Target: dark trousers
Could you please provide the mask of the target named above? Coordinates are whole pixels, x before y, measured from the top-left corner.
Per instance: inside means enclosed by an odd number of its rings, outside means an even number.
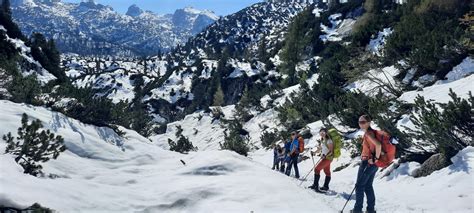
[[[277,156],[274,156],[273,162],[273,166],[272,169],[280,170],[279,169],[279,160]]]
[[[293,166],[295,170],[295,177],[298,178],[299,178],[299,172],[297,164],[298,162],[298,158],[299,154],[294,155],[296,156],[290,157],[290,161],[288,166],[286,170],[286,175],[289,176],[290,176],[291,172],[291,167]]]
[[[362,212],[363,203],[364,199],[364,193],[367,197],[367,212],[374,212],[375,208],[375,195],[373,187],[373,183],[375,175],[378,169],[375,165],[369,165],[367,160],[363,160],[361,164],[358,171],[356,186],[356,202],[354,208],[354,212]]]
[[[280,167],[280,172],[283,173],[285,172],[285,163],[284,159],[280,159],[279,161]]]

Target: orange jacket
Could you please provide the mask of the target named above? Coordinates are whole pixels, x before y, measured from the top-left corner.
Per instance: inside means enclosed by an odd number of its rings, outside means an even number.
[[[374,152],[375,154],[376,149],[375,140],[374,142],[372,138],[376,138],[374,131],[368,131],[364,134],[363,138],[362,147],[362,156],[361,154],[362,160],[367,160],[372,159],[373,155]],[[369,137],[368,134],[371,134],[372,137]]]

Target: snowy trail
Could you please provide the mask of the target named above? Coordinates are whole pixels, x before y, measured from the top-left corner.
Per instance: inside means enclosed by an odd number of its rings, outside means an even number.
[[[474,207],[474,177],[472,174],[474,164],[474,147],[468,147],[452,159],[453,165],[435,172],[430,176],[419,178],[414,178],[408,175],[421,165],[412,162],[402,164],[389,177],[381,177],[382,173],[378,172],[374,181],[374,188],[376,196],[376,206],[377,212],[450,212],[472,212]],[[350,159],[348,151],[342,150],[342,156],[331,164],[331,171],[344,164],[350,163],[349,167],[337,172],[332,172],[332,179],[330,185],[330,189],[336,194],[328,195],[319,194],[310,190],[305,188],[313,183],[314,175],[313,171],[299,189],[299,193],[306,194],[314,200],[313,202],[321,202],[333,209],[334,212],[341,210],[345,203],[354,186],[358,169],[357,160]],[[272,165],[273,151],[258,150],[257,152],[252,153],[251,158],[255,161],[266,166],[270,171]],[[300,176],[306,175],[313,166],[313,162],[310,158],[298,164]],[[345,212],[353,208],[355,201],[355,196],[354,194],[346,207]],[[288,176],[288,182],[298,185],[300,181]],[[321,176],[320,185],[324,180],[324,173],[321,171]],[[436,202],[436,201],[448,200],[451,202]],[[317,208],[312,211],[318,211]]]

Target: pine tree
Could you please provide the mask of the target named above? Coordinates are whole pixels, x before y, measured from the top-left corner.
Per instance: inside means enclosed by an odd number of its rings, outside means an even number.
[[[276,129],[272,129],[274,130],[266,130],[261,134],[261,138],[260,136],[262,146],[268,148],[273,144],[277,142],[279,138],[279,136]]]
[[[220,82],[219,83],[217,87],[217,90],[214,95],[213,100],[213,106],[222,106],[224,103],[224,94],[222,90],[222,88]]]
[[[468,99],[461,99],[450,89],[450,95],[452,99],[447,104],[435,103],[431,101],[427,101],[422,97],[419,96],[415,101],[414,112],[415,115],[411,116],[411,120],[416,127],[409,132],[413,137],[424,142],[435,146],[439,152],[443,153],[448,159],[453,156],[459,151],[465,147],[474,145],[473,134],[474,136],[474,110],[474,98],[470,92]],[[423,145],[419,145],[417,148],[423,149]],[[445,109],[442,111],[439,109]]]
[[[55,43],[52,39],[48,41],[42,34],[38,33],[34,33],[31,37],[29,43],[31,47],[31,53],[34,59],[38,61],[43,67],[56,77],[57,77],[60,82],[64,82],[68,79],[65,73],[60,67],[60,54],[55,45]]]
[[[287,86],[297,84],[300,77],[296,70],[296,65],[304,59],[316,54],[322,50],[323,44],[319,37],[321,33],[320,26],[320,20],[314,16],[312,12],[315,6],[310,6],[294,18],[288,28],[288,32],[285,38],[285,44],[282,49],[281,59],[283,62],[279,69],[288,76],[285,80],[284,84]]]
[[[236,104],[234,113],[237,120],[243,123],[248,121],[253,117],[249,109],[251,106],[251,101],[249,95],[248,87],[246,85],[243,92],[243,93],[239,102],[239,103]]]
[[[235,120],[229,120],[225,122],[226,128],[225,133],[224,131],[225,136],[224,143],[220,143],[221,148],[224,149],[235,151],[237,153],[241,155],[247,156],[248,153],[250,149],[249,146],[248,142],[249,140],[248,136],[242,135],[243,130],[243,126],[242,125],[238,120],[234,119]]]
[[[65,151],[64,140],[61,136],[57,136],[48,130],[39,131],[43,126],[40,120],[34,120],[29,125],[27,114],[23,113],[21,121],[22,127],[18,128],[18,137],[14,138],[10,132],[6,135],[3,136],[3,140],[5,140],[7,144],[5,152],[15,155],[15,161],[23,167],[24,173],[36,176],[42,173],[42,167],[40,164],[48,161],[51,159],[55,159],[59,156],[61,152]]]
[[[15,38],[19,39],[26,40],[25,36],[22,33],[18,26],[13,22],[11,9],[10,0],[3,0],[0,9],[0,25],[2,25],[7,31],[7,35],[11,38]]]
[[[24,77],[19,74],[18,75],[14,75],[12,83],[8,86],[8,91],[11,93],[12,97],[12,101],[19,103],[25,103],[32,104],[36,103],[36,97],[41,91],[41,87],[37,80],[36,74],[31,75]]]
[[[177,126],[176,138],[179,140],[176,142],[170,139],[168,139],[168,143],[171,151],[174,151],[182,153],[187,153],[191,151],[196,151],[198,147],[194,147],[192,143],[190,142],[188,138],[182,135],[183,130],[181,126]]]

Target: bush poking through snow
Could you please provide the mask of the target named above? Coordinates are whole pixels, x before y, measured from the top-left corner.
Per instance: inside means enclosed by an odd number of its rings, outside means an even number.
[[[197,151],[197,147],[194,147],[192,143],[193,142],[190,142],[188,138],[182,135],[183,130],[181,126],[177,126],[177,128],[176,137],[178,138],[177,142],[174,141],[170,139],[168,139],[168,143],[170,147],[170,150],[173,151],[179,152],[185,154],[185,153],[189,153],[191,151]]]
[[[357,157],[361,155],[362,147],[362,138],[360,137],[352,139],[346,146],[346,149],[350,150],[351,158],[353,158]]]
[[[220,119],[225,117],[225,114],[223,112],[221,107],[216,107],[218,108],[213,108],[211,113],[212,115],[212,119],[213,117],[212,122],[213,122],[217,120],[221,120]]]
[[[470,91],[468,100],[459,98],[451,89],[449,96],[453,99],[446,104],[439,103],[435,103],[431,101],[427,101],[419,95],[415,101],[414,112],[416,116],[412,116],[411,119],[416,128],[412,129],[410,133],[415,138],[434,145],[437,149],[437,151],[443,153],[448,158],[452,157],[459,151],[468,146],[474,145],[474,140],[472,136],[474,135],[474,110],[474,98]]]
[[[277,131],[278,130],[274,130],[268,131],[270,130],[265,130],[260,137],[262,146],[266,148],[270,148],[271,145],[275,143],[279,140],[279,135]]]
[[[60,153],[66,150],[62,136],[57,136],[48,130],[39,131],[43,126],[40,120],[33,120],[29,125],[27,114],[24,113],[21,120],[22,126],[18,130],[18,137],[14,138],[10,132],[6,135],[3,136],[3,140],[5,140],[7,144],[5,152],[15,155],[15,161],[23,167],[24,173],[36,176],[42,173],[42,167],[39,163],[49,161],[51,158],[56,159]]]
[[[244,135],[241,133],[245,132],[241,123],[237,120],[229,120],[225,121],[226,125],[227,125],[226,130],[224,133],[225,134],[225,138],[224,143],[220,143],[220,147],[223,149],[231,150],[236,152],[241,155],[247,156],[248,153],[250,149],[249,146],[249,139],[248,135]]]
[[[6,206],[0,205],[0,212],[26,212],[43,213],[51,213],[55,212],[55,211],[49,208],[44,207],[37,203],[34,203],[33,205],[25,209],[20,209]]]

